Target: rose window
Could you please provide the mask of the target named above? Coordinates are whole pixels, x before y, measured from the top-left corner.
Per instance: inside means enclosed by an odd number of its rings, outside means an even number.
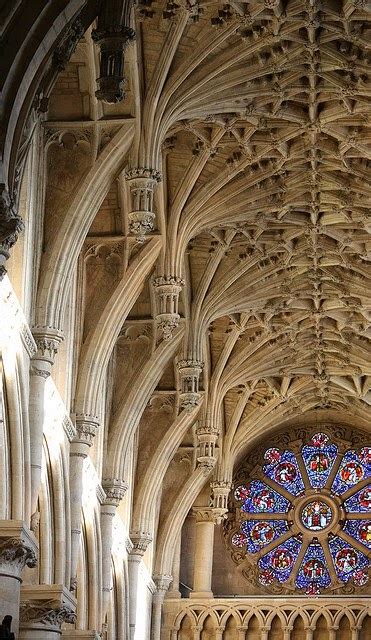
[[[371,549],[371,447],[352,449],[342,453],[325,433],[317,433],[297,453],[272,447],[265,452],[262,473],[259,477],[237,487],[234,494],[241,511],[241,521],[239,531],[233,535],[231,541],[234,547],[244,548],[258,566],[258,581],[264,586],[280,583],[290,590],[301,590],[308,595],[315,595],[327,590],[339,589],[351,581],[356,587],[367,584]]]

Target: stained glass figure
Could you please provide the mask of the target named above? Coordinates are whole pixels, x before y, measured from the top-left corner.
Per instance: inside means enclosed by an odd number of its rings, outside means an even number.
[[[368,567],[368,560],[366,556],[357,550],[356,550],[347,542],[338,536],[331,536],[328,541],[336,572],[339,578],[343,582],[348,582],[356,570],[360,569],[364,569]]]
[[[371,549],[371,520],[347,520],[343,527],[343,531],[356,539],[367,547]]]
[[[248,540],[247,536],[241,533],[235,533],[232,537],[231,541],[234,546],[241,547],[246,547],[247,545]]]
[[[365,467],[361,462],[356,452],[352,450],[345,453],[342,461],[332,486],[332,491],[339,495],[347,491],[365,477]]]
[[[298,537],[292,537],[271,551],[260,559],[258,565],[260,570],[270,570],[279,582],[285,582],[289,577],[300,550],[302,542]]]
[[[278,461],[273,462],[264,466],[264,472],[269,478],[273,480],[295,496],[301,494],[305,488],[295,455],[287,450],[283,452]]]
[[[302,455],[307,471],[308,476],[310,483],[313,488],[324,488],[329,476],[338,452],[338,447],[334,444],[328,443],[328,438],[325,434],[319,433],[313,436],[310,445],[305,445],[302,449]]]
[[[282,520],[269,521],[269,520],[259,521],[249,520],[241,523],[241,530],[247,537],[247,550],[251,553],[255,553],[275,540],[288,530],[288,525],[286,521]]]
[[[344,501],[344,506],[347,512],[371,512],[371,487],[368,486],[357,492]]]
[[[267,482],[255,479],[238,487],[234,494],[244,515],[238,532],[234,533],[231,541],[234,546],[246,549],[248,553],[262,555],[258,562],[260,584],[267,587],[275,582],[286,583],[292,588],[294,584],[308,595],[317,595],[324,590],[339,588],[339,584],[351,581],[359,588],[367,584],[370,564],[367,554],[371,547],[371,485],[364,485],[365,479],[371,478],[371,447],[365,446],[347,451],[340,460],[337,447],[325,433],[317,432],[297,455],[288,449],[283,451],[272,446],[265,452],[263,469]],[[337,579],[333,579],[326,562],[330,554]],[[310,485],[304,483],[301,470],[304,464]],[[290,493],[292,498],[288,500],[282,489]],[[359,543],[352,546],[351,539]],[[303,553],[299,555],[304,543]]]
[[[325,529],[331,522],[333,514],[330,506],[324,502],[319,500],[315,500],[306,504],[302,511],[301,518],[302,522],[307,529],[313,531],[319,531]]]
[[[286,513],[290,505],[289,501],[260,480],[253,480],[248,486],[248,494],[241,507],[242,511],[249,513],[260,513],[265,512],[270,513],[277,512]]]
[[[325,588],[329,586],[331,582],[331,578],[327,566],[325,555],[321,544],[314,540],[308,547],[305,553],[297,575],[296,582],[297,587],[305,590],[308,595],[313,595],[318,592],[318,588]]]

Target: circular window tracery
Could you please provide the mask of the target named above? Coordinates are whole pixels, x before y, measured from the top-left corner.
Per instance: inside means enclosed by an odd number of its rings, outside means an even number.
[[[259,583],[264,586],[280,583],[290,590],[302,590],[308,595],[316,595],[326,590],[338,589],[351,581],[354,585],[362,586],[367,583],[370,564],[371,536],[371,447],[363,447],[359,450],[351,449],[342,454],[325,433],[320,432],[313,435],[309,442],[294,452],[288,448],[282,451],[276,447],[268,448],[264,455],[264,464],[259,477],[237,487],[234,494],[241,510],[241,521],[239,530],[231,538],[232,545],[247,551],[257,563]]]

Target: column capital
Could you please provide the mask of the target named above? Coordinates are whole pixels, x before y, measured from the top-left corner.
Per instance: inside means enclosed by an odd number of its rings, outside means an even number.
[[[11,576],[20,580],[20,575],[25,566],[32,568],[36,566],[37,560],[37,542],[30,530],[20,521],[10,521],[0,521],[0,575],[6,575]]]
[[[73,441],[74,443],[79,444],[86,445],[90,447],[96,434],[99,427],[99,420],[97,416],[93,416],[88,414],[76,414],[75,420],[76,426],[76,435]]]
[[[41,326],[36,326],[32,328],[32,334],[36,343],[37,351],[32,360],[40,360],[53,366],[53,364],[60,345],[63,340],[63,333],[58,329],[53,327]]]
[[[173,580],[173,576],[168,574],[154,574],[153,576],[153,580],[156,586],[158,592],[162,592],[165,593],[168,589],[170,585]]]
[[[20,626],[34,631],[40,629],[51,627],[60,630],[62,623],[73,624],[76,620],[76,601],[72,594],[63,586],[58,584],[43,584],[41,585],[25,585],[21,587]]]
[[[15,205],[13,200],[3,183],[0,187],[0,260],[1,278],[6,272],[4,264],[10,256],[10,250],[17,241],[18,237],[24,228],[24,224],[21,218],[16,211]]]
[[[106,495],[104,502],[105,505],[111,505],[117,507],[128,489],[128,483],[123,480],[115,478],[106,478],[102,480],[102,485]]]
[[[193,507],[191,512],[195,515],[196,519],[196,523],[204,523],[206,522],[215,524],[216,522],[214,510],[212,507]]]
[[[151,533],[143,531],[134,531],[130,533],[130,537],[133,544],[133,547],[130,553],[131,556],[138,556],[142,557],[146,551],[149,545],[153,539]]]

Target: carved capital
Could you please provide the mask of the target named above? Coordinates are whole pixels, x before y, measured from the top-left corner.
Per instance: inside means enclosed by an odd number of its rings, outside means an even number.
[[[117,507],[124,496],[128,488],[128,483],[122,480],[113,478],[107,478],[103,480],[102,484],[106,495],[106,499],[104,500],[104,504],[112,505]]]
[[[99,419],[95,416],[84,414],[76,414],[76,428],[77,434],[75,438],[75,442],[80,442],[89,446],[91,446],[94,438],[96,434],[99,427]]]
[[[2,275],[5,275],[6,271],[4,265],[5,261],[9,258],[11,248],[16,242],[20,233],[24,230],[24,224],[20,216],[16,212],[14,201],[10,196],[4,185],[0,186],[0,264]]]
[[[20,610],[20,626],[38,624],[46,627],[50,626],[60,628],[63,623],[72,624],[76,622],[76,613],[69,607],[63,604],[57,606],[54,600],[47,601],[43,600],[29,600],[21,603]]]
[[[23,540],[19,538],[9,538],[5,539],[0,539],[0,574],[5,572],[18,577],[26,565],[31,568],[35,567],[37,560],[35,550]]]
[[[152,541],[152,536],[149,532],[139,531],[135,531],[130,533],[131,540],[133,544],[133,547],[131,551],[131,555],[143,556],[149,545]]]
[[[36,326],[31,330],[37,347],[37,351],[34,360],[40,360],[51,365],[53,364],[60,345],[63,340],[63,336],[61,331],[53,327],[46,327]],[[42,375],[40,367],[35,367],[35,374],[38,375]],[[39,373],[36,370],[37,369]]]
[[[154,574],[153,576],[153,580],[156,586],[158,592],[163,592],[163,596],[168,589],[173,579],[173,575],[163,574]]]
[[[196,521],[196,523],[200,523],[207,522],[215,524],[216,521],[215,516],[214,510],[213,508],[205,507],[194,507],[191,512],[195,515]]]

